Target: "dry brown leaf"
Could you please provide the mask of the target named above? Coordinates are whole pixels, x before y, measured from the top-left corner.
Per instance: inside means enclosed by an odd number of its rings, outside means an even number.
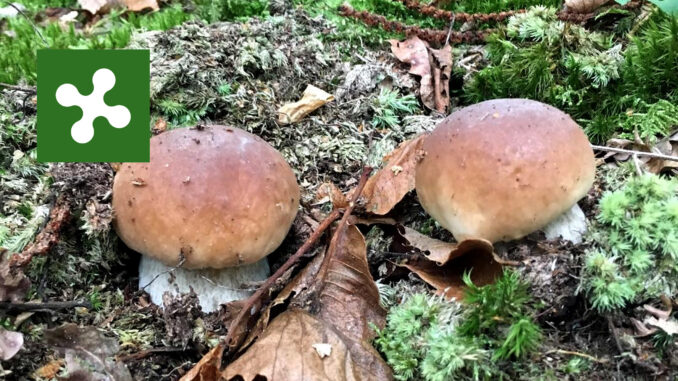
[[[221,360],[224,348],[220,343],[211,350],[187,373],[179,381],[216,381],[220,379],[220,374]]]
[[[365,208],[367,212],[379,215],[383,215],[387,213],[410,191],[414,189],[415,185],[415,170],[417,162],[422,158],[422,147],[424,140],[428,135],[424,134],[402,143],[394,150],[382,159],[387,162],[385,166],[369,179],[363,191],[362,196],[366,201]]]
[[[348,205],[348,201],[345,195],[332,183],[327,182],[320,185],[316,193],[316,204],[321,204],[325,202],[331,202],[335,209],[346,208]]]
[[[284,105],[278,109],[278,122],[281,124],[291,124],[299,121],[309,114],[323,105],[334,100],[334,96],[312,85],[308,85],[304,91],[303,96],[298,102],[290,103]]]
[[[590,13],[594,11],[609,2],[611,0],[565,0],[565,4],[569,12],[576,13]]]
[[[106,13],[112,9],[118,7],[124,7],[133,12],[141,11],[147,9],[158,10],[159,8],[157,0],[78,0],[78,2],[82,8],[93,14],[98,14]]]
[[[449,44],[439,50],[430,48],[428,43],[413,35],[404,41],[390,40],[392,52],[399,61],[410,65],[409,73],[421,77],[420,82],[420,96],[424,105],[430,109],[445,113],[449,105],[449,82],[452,66],[452,60],[451,47]]]
[[[437,112],[445,113],[450,105],[449,90],[449,85],[452,67],[452,47],[448,44],[439,50],[429,48],[430,55],[429,56],[432,70],[433,86],[433,103]]]
[[[283,293],[300,292],[291,302],[294,307],[275,318],[261,336],[242,356],[227,367],[222,376],[228,380],[240,375],[245,380],[253,380],[256,376],[265,377],[268,381],[281,380],[316,380],[320,379],[341,380],[388,380],[392,378],[391,371],[370,343],[374,336],[370,323],[380,326],[384,325],[385,311],[379,306],[379,293],[369,272],[366,256],[366,244],[363,236],[355,226],[347,226],[336,232],[327,253],[321,260],[313,261],[317,271],[305,270],[302,278],[298,277]],[[332,348],[330,356],[321,358],[312,345],[319,343],[329,344]],[[301,310],[298,306],[311,306],[312,314]]]
[[[344,340],[340,332],[330,325],[300,309],[290,309],[277,317],[254,345],[242,356],[227,367],[222,376],[227,380],[237,379],[238,376],[247,381],[264,378],[268,381],[306,380],[310,381],[321,380],[365,380],[378,378],[366,378],[362,371],[356,365],[350,347],[351,343]],[[330,345],[332,349],[329,356],[321,358],[313,346],[321,341]]]
[[[62,368],[66,362],[62,359],[54,359],[38,369],[33,373],[33,377],[37,379],[45,379],[49,380],[55,378]]]
[[[398,226],[398,232],[401,238],[405,239],[410,246],[415,247],[421,251],[429,253],[424,255],[428,260],[436,262],[439,265],[444,265],[449,261],[470,252],[480,251],[492,253],[493,249],[492,243],[483,239],[473,239],[465,240],[460,243],[450,243],[435,239],[420,233],[413,229],[403,226]]]
[[[625,139],[620,139],[616,138],[608,140],[606,144],[609,147],[644,152],[654,153],[678,157],[678,132],[671,136],[660,141],[652,147],[638,138],[634,141]],[[658,174],[667,170],[678,169],[678,161],[655,158],[644,156],[638,156],[638,159],[644,169],[653,174]],[[622,153],[608,152],[603,158],[607,160],[612,159],[616,161],[623,162],[631,159],[632,154],[628,153]]]
[[[0,360],[7,361],[16,355],[23,346],[24,341],[23,334],[19,332],[11,331],[7,330],[0,326]]]
[[[166,120],[161,117],[159,117],[154,124],[154,126],[151,131],[155,134],[158,134],[164,132],[167,128],[167,124]]]
[[[466,252],[464,255],[451,260],[444,265],[440,266],[435,262],[422,257],[416,257],[409,260],[402,265],[418,275],[427,283],[436,288],[438,293],[444,295],[448,298],[454,298],[458,300],[462,300],[464,293],[465,286],[463,282],[463,273],[470,271],[471,279],[475,285],[481,286],[492,283],[502,272],[502,266],[494,260],[493,252],[483,249]]]

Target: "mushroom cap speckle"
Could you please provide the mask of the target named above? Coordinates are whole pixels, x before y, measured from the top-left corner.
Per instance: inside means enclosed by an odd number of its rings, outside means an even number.
[[[593,183],[595,171],[594,155],[588,139],[582,130],[568,115],[553,107],[539,102],[525,99],[498,99],[483,102],[458,110],[442,121],[425,141],[423,147],[425,154],[416,169],[416,189],[420,202],[426,211],[445,228],[451,231],[458,241],[471,238],[482,238],[493,242],[517,239],[541,228],[567,210],[587,193]]]
[[[174,267],[184,258],[183,268],[223,268],[256,262],[276,249],[286,236],[296,215],[300,197],[300,191],[294,173],[279,152],[260,138],[240,129],[222,126],[209,126],[198,129],[186,128],[171,130],[151,138],[149,163],[123,163],[115,176],[112,201],[115,215],[115,228],[121,239],[132,249]]]

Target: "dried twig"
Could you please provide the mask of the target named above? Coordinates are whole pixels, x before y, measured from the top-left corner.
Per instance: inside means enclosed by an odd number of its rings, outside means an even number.
[[[160,347],[156,348],[152,348],[138,352],[130,354],[119,356],[116,360],[123,362],[142,359],[154,354],[165,353],[177,353],[186,352],[186,349],[179,347]]]
[[[18,7],[14,4],[7,0],[3,1],[3,2],[17,11],[23,17],[29,22],[36,33],[40,38],[46,47],[49,47],[49,44],[31,18],[23,12],[23,10]]]
[[[5,83],[0,82],[0,87],[3,87],[12,90],[20,91],[29,93],[34,94],[38,91],[36,87],[28,87],[13,85]]]
[[[300,248],[271,276],[262,285],[244,304],[237,316],[233,319],[228,329],[227,337],[221,342],[226,344],[230,348],[234,348],[238,346],[240,340],[235,338],[235,334],[239,332],[239,328],[245,321],[247,313],[251,316],[256,314],[262,310],[263,305],[262,300],[279,278],[301,259],[308,250],[312,247],[322,234],[341,214],[341,210],[334,210],[329,216],[325,218],[319,226]],[[356,190],[353,194],[348,208],[343,212],[343,216],[340,223],[345,223],[363,189],[372,169],[366,166]]]
[[[339,7],[339,11],[342,16],[357,19],[372,27],[380,27],[386,31],[393,32],[404,33],[408,35],[416,35],[423,40],[442,44],[446,42],[448,32],[443,30],[430,29],[412,25],[407,25],[397,21],[388,20],[386,17],[365,11],[357,11],[349,5],[345,3]],[[495,31],[495,29],[488,29],[480,31],[463,31],[465,32],[454,31],[450,33],[449,43],[476,43],[484,41],[488,35]]]
[[[525,9],[505,11],[504,12],[488,13],[477,13],[453,12],[441,9],[431,5],[422,3],[417,0],[395,0],[401,3],[406,7],[427,16],[445,20],[455,19],[456,21],[463,22],[475,21],[482,22],[488,22],[493,21],[498,22],[503,21],[509,17],[519,13],[524,13]]]
[[[604,359],[599,359],[591,355],[586,354],[584,353],[566,350],[559,349],[555,349],[549,351],[545,353],[546,355],[555,353],[568,355],[572,355],[582,357],[598,363],[606,363],[610,360]]]
[[[10,267],[15,268],[24,267],[29,264],[33,256],[38,255],[46,255],[52,247],[58,242],[61,228],[70,216],[70,204],[63,196],[58,198],[55,204],[50,212],[49,221],[40,233],[36,236],[34,241],[25,248],[21,253],[17,253],[11,256],[10,263]]]
[[[674,161],[678,161],[678,156],[665,155],[660,153],[655,153],[639,151],[616,148],[604,146],[592,145],[591,146],[594,150],[614,152],[647,157],[660,159]]]
[[[63,301],[61,302],[57,301],[55,302],[0,302],[0,310],[14,311],[19,312],[37,311],[58,310],[68,309],[78,307],[84,307],[90,309],[93,307],[89,301]]]

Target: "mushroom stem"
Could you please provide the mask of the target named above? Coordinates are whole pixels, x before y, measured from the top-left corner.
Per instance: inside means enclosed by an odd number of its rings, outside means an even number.
[[[266,280],[270,272],[266,257],[254,263],[237,267],[218,269],[189,269],[169,266],[147,256],[142,256],[139,268],[139,287],[149,293],[152,303],[163,307],[163,295],[166,291],[174,295],[190,292],[191,288],[197,295],[203,312],[208,313],[218,310],[220,305],[234,300],[246,299],[256,291],[256,283]]]

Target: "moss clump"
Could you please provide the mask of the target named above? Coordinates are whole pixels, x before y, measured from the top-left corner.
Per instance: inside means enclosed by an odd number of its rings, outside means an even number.
[[[675,18],[659,13],[653,15],[640,32],[624,49],[626,37],[623,33],[590,31],[580,26],[557,20],[556,9],[539,6],[511,18],[506,28],[489,37],[487,47],[489,65],[478,72],[465,86],[465,102],[473,103],[496,98],[530,98],[553,105],[567,112],[583,125],[592,141],[605,141],[617,132],[632,134],[636,129],[644,138],[667,134],[675,123],[677,75],[674,69],[678,63],[678,25]]]
[[[499,365],[503,360],[523,358],[538,347],[541,339],[541,331],[530,315],[530,299],[527,289],[528,285],[515,272],[507,271],[494,284],[481,287],[475,286],[468,275],[465,279],[468,290],[464,300],[469,304],[468,310],[462,312],[459,304],[419,293],[411,294],[402,304],[392,307],[387,317],[387,326],[382,330],[378,330],[378,336],[375,342],[393,368],[396,379],[437,381],[463,379],[487,379],[499,377],[504,374]]]
[[[673,297],[678,291],[678,180],[668,180],[651,174],[632,179],[621,189],[606,194],[601,198],[599,206],[598,224],[592,235],[593,247],[587,254],[585,260],[581,288],[589,297],[594,308],[602,312],[623,308],[630,303],[658,297],[663,294]]]

